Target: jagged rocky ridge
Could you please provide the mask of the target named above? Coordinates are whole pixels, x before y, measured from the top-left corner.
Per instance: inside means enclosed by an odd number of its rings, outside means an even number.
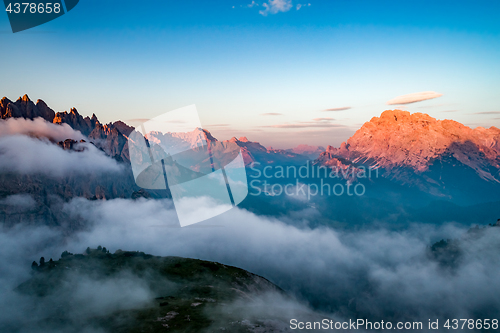
[[[169,191],[142,191],[135,183],[130,167],[130,162],[127,137],[134,129],[120,120],[113,123],[102,124],[94,113],[91,117],[83,117],[75,108],[62,112],[54,112],[43,100],[32,101],[25,95],[14,102],[5,97],[0,100],[0,119],[17,118],[33,119],[40,117],[49,122],[56,124],[66,124],[75,130],[80,132],[94,145],[119,162],[123,162],[124,172],[119,174],[94,174],[83,177],[76,174],[56,179],[40,174],[26,175],[10,172],[0,173],[0,198],[5,198],[12,195],[23,194],[30,194],[36,201],[36,205],[21,213],[0,204],[0,221],[7,225],[22,222],[35,223],[40,220],[49,225],[59,225],[65,222],[65,217],[59,209],[53,209],[60,205],[60,201],[66,201],[76,197],[83,197],[89,199],[135,198],[144,197],[170,197]],[[256,142],[251,142],[245,138],[227,140],[220,142],[206,130],[197,129],[190,133],[185,133],[189,138],[182,138],[186,142],[192,141],[193,146],[203,138],[211,145],[223,146],[233,142],[240,147],[247,165],[258,161],[264,165],[273,164],[290,163],[300,165],[306,161],[308,157],[278,149],[268,149]],[[56,143],[63,149],[67,150],[78,151],[82,149],[78,143],[70,138]],[[76,224],[72,229],[79,228]]]
[[[127,141],[127,137],[134,128],[121,121],[102,125],[95,114],[90,117],[84,117],[78,113],[77,108],[71,108],[69,112],[55,112],[47,106],[45,102],[39,99],[36,103],[32,102],[26,94],[14,103],[5,96],[0,102],[0,114],[2,119],[11,118],[23,118],[32,119],[39,117],[56,124],[61,124],[65,123],[89,138],[90,141],[103,150],[110,156],[120,161],[130,162]],[[249,141],[245,136],[238,139],[234,138],[222,142],[234,142],[241,148],[246,165],[256,162],[264,164],[275,164],[282,163],[303,164],[308,158],[307,154],[302,154],[299,152],[312,150],[312,154],[319,154],[320,147],[315,148],[307,146],[299,147],[295,150],[289,150],[266,148],[259,143]],[[203,138],[209,142],[220,142],[204,129],[198,129],[186,134],[191,138],[181,138],[186,142],[192,141],[196,143]]]
[[[47,225],[57,226],[67,223],[65,214],[59,208],[62,203],[75,197],[83,197],[89,199],[136,198],[151,195],[140,191],[134,181],[130,167],[123,163],[123,172],[115,174],[109,173],[81,175],[75,174],[57,178],[47,176],[43,174],[23,174],[12,172],[0,172],[0,198],[5,198],[12,195],[20,195],[27,194],[34,198],[35,205],[20,212],[7,206],[0,204],[0,222],[7,226],[22,222],[27,223],[36,223],[41,222]],[[14,102],[5,97],[0,100],[0,115],[2,119],[13,118],[33,119],[40,117],[49,122],[56,124],[67,124],[87,137],[91,143],[119,162],[128,162],[127,140],[126,135],[134,129],[120,121],[108,124],[101,124],[95,115],[91,117],[82,117],[74,107],[68,112],[55,112],[43,101],[32,102],[26,94]],[[71,139],[67,139],[57,143],[62,149],[76,151],[84,150],[79,143]],[[72,225],[67,227],[72,230],[81,228],[78,221],[71,221]],[[167,191],[164,195],[169,196]]]
[[[0,116],[2,119],[13,118],[20,118],[33,119],[40,117],[55,124],[61,124],[65,123],[89,138],[96,146],[104,150],[110,156],[121,161],[128,161],[127,141],[126,136],[134,129],[120,121],[107,124],[101,124],[95,114],[90,117],[84,117],[78,113],[77,108],[71,108],[69,112],[55,112],[42,100],[38,99],[36,103],[30,100],[29,95],[25,95],[14,102],[5,97],[0,100]]]
[[[54,111],[48,107],[46,103],[39,99],[36,104],[31,101],[27,95],[22,96],[16,102],[10,101],[7,97],[3,97],[0,101],[0,116],[2,119],[11,118],[21,118],[33,119],[37,117],[40,117],[52,123],[56,115]]]
[[[321,153],[323,147],[311,147],[303,145],[289,150],[266,148],[258,142],[249,141],[246,136],[218,142],[206,129],[197,129],[187,134],[190,138],[182,138],[186,142],[193,141],[194,146],[202,138],[206,139],[211,146],[234,144],[241,148],[245,164],[250,165],[254,162],[261,166],[270,165],[304,165],[311,156],[320,155],[312,164],[349,171],[349,181],[353,181],[360,166],[377,168],[381,177],[398,184],[417,189],[422,192],[442,198],[460,198],[464,200],[478,194],[478,201],[486,201],[491,194],[491,201],[499,199],[494,195],[500,196],[500,129],[493,127],[487,129],[480,127],[473,129],[451,120],[437,120],[425,114],[396,110],[389,110],[367,122],[350,138],[338,148],[329,147]],[[88,140],[118,161],[129,163],[130,159],[127,138],[133,128],[120,121],[107,124],[101,124],[95,114],[90,117],[84,117],[74,108],[64,112],[55,112],[42,101],[32,102],[26,94],[14,102],[5,97],[0,102],[0,115],[2,119],[17,117],[32,119],[39,117],[56,124],[67,124],[87,136]],[[90,198],[130,197],[133,192],[138,190],[130,173],[122,189],[128,188],[125,192],[116,190],[109,186],[100,186],[101,190],[87,190],[83,191],[76,189],[56,191],[63,197],[82,194]],[[67,149],[74,146],[70,142],[62,142],[58,145]]]

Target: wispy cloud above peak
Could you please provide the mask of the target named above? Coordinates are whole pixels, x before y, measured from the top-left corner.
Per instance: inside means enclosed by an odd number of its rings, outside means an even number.
[[[129,119],[125,120],[126,123],[137,124],[143,123],[148,121],[151,119],[147,118],[135,118],[133,119]]]
[[[290,123],[274,125],[264,126],[261,127],[268,128],[275,128],[288,129],[309,128],[343,128],[346,126],[338,124],[333,124],[329,122],[325,122],[307,123],[304,122],[300,123],[296,123],[290,124]]]
[[[351,109],[351,107],[349,106],[345,106],[347,107],[343,107],[331,108],[323,110],[324,111],[332,111],[334,112],[339,111],[343,111]]]
[[[493,115],[500,114],[500,111],[489,111],[485,112],[477,112],[473,114],[484,115]]]
[[[261,127],[268,128],[296,129],[299,128],[333,128],[346,127],[343,125],[332,123],[335,119],[330,117],[323,117],[321,118],[315,118],[310,121],[299,121],[297,122],[280,124],[263,126]]]
[[[320,118],[314,118],[313,121],[321,122],[323,121],[327,121],[327,122],[335,120],[334,118],[328,117],[324,117]]]
[[[281,113],[263,113],[260,115],[265,116],[279,116],[283,114]]]
[[[441,97],[443,94],[431,91],[428,91],[424,92],[420,92],[403,95],[397,97],[390,100],[386,103],[387,105],[408,104],[422,101],[432,99],[439,97]]]

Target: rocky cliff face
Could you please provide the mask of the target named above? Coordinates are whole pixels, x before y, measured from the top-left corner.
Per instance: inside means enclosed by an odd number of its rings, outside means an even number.
[[[123,122],[121,121],[117,121],[112,124],[112,126],[117,129],[118,129],[119,132],[126,136],[128,136],[134,129],[134,127],[129,126]]]
[[[98,124],[100,124],[94,113],[91,118],[81,116],[75,108],[71,108],[69,112],[65,111],[56,113],[54,117],[51,121],[56,124],[60,124],[65,123],[69,125],[74,129],[79,131],[83,134],[87,136],[91,133]]]
[[[130,161],[128,149],[127,138],[134,128],[121,121],[102,125],[94,113],[91,117],[83,117],[74,107],[68,111],[54,113],[41,99],[35,104],[25,95],[14,103],[5,97],[0,102],[0,110],[2,118],[19,117],[32,119],[37,117],[41,117],[56,124],[66,123],[88,137],[90,141],[103,150],[110,156],[120,161]],[[319,155],[318,147],[302,146],[298,148],[304,155],[294,151],[270,148],[266,148],[257,142],[250,142],[245,136],[238,139],[234,138],[221,142],[234,143],[241,148],[246,166],[256,161],[262,164],[301,164],[306,162],[310,153]],[[205,129],[199,129],[189,133],[153,133],[151,136],[153,140],[157,139],[161,141],[163,136],[167,135],[170,141],[177,138],[184,143],[190,143],[190,148],[195,147],[203,140],[210,142],[220,142]]]
[[[65,150],[77,151],[83,151],[84,149],[85,148],[77,147],[78,143],[84,143],[87,141],[83,140],[80,140],[80,142],[70,139],[66,139],[66,140],[58,142],[58,146]]]
[[[330,151],[356,162],[360,161],[364,162],[368,161],[372,164],[388,170],[399,167],[407,167],[419,172],[426,171],[435,159],[447,153],[451,154],[461,162],[479,171],[481,162],[486,162],[497,168],[500,166],[498,158],[500,154],[499,144],[500,140],[500,129],[493,127],[488,129],[480,128],[472,129],[452,120],[437,120],[425,114],[417,113],[411,114],[406,111],[395,110],[383,112],[380,117],[375,117],[365,124],[344,144],[336,151],[330,147]]]
[[[376,168],[380,168],[384,177],[406,184],[416,185],[427,191],[446,194],[450,187],[450,183],[444,183],[444,179],[452,173],[456,173],[455,181],[466,183],[473,177],[477,177],[489,183],[500,184],[500,129],[493,127],[486,129],[481,127],[473,129],[452,120],[437,120],[425,114],[419,113],[411,114],[407,111],[395,110],[389,110],[365,123],[356,133],[338,148],[328,147],[326,152],[322,153],[316,162],[321,165],[337,164],[340,159],[353,163],[366,165]],[[462,180],[457,177],[467,178]]]
[[[62,211],[52,209],[58,206],[60,201],[66,201],[76,197],[82,197],[94,199],[129,198],[140,189],[136,186],[131,170],[125,167],[123,171],[116,174],[108,173],[87,175],[83,177],[79,174],[57,177],[49,177],[42,174],[21,174],[9,172],[0,172],[0,198],[27,194],[35,200],[34,206],[21,213],[10,211],[6,205],[0,205],[0,222],[7,226],[22,222],[36,223],[42,221],[46,224],[56,226],[65,224],[66,217]],[[56,113],[41,100],[34,103],[25,95],[14,102],[5,97],[0,100],[0,114],[2,119],[11,118],[21,118],[32,119],[40,117],[51,123],[60,124],[66,123],[88,137],[89,141],[112,157],[120,161],[128,160],[127,138],[122,132],[130,133],[133,129],[121,121],[106,125],[102,125],[94,114],[92,117],[82,117],[74,107],[68,112],[60,112]],[[77,153],[86,149],[81,145],[85,141],[78,142],[69,138],[54,144],[65,150],[69,150]],[[72,225],[70,229],[79,229],[79,225]]]
[[[88,136],[91,142],[92,142],[98,147],[102,149],[110,156],[121,161],[129,161],[127,143],[127,137],[120,132],[117,127],[112,124],[104,125],[97,123],[95,127],[92,131]]]

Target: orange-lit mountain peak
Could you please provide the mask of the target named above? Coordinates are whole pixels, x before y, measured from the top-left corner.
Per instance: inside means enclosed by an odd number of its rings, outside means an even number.
[[[483,178],[494,182],[497,176],[491,170],[500,170],[500,133],[497,129],[471,128],[453,120],[438,120],[426,114],[397,110],[387,110],[382,113],[380,117],[375,117],[365,124],[350,138],[337,149],[329,147],[320,157],[320,164],[329,165],[329,159],[340,157],[356,163],[362,163],[383,168],[389,171],[393,170],[399,174],[402,169],[413,170],[418,173],[426,172],[436,160],[449,157],[456,161],[475,170]]]

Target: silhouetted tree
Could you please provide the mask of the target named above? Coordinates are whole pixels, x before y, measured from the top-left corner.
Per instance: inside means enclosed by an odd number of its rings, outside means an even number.
[[[40,259],[40,266],[44,266],[45,264],[45,259],[46,258],[42,257]]]
[[[65,251],[61,254],[61,258],[66,258],[64,257],[72,256],[73,254],[67,251]]]
[[[107,251],[106,247],[103,247],[102,250],[103,253],[107,253],[110,251]]]
[[[36,261],[33,261],[31,267],[34,271],[35,270],[38,268],[38,265]]]
[[[97,248],[98,251],[102,251],[102,247],[100,244]]]
[[[86,252],[85,250],[86,254],[90,254],[91,252],[91,251],[90,247],[87,247]]]

